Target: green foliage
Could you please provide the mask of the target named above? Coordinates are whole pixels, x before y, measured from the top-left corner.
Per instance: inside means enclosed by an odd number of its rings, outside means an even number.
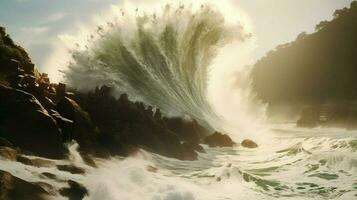
[[[328,101],[336,101],[345,100],[352,101],[357,99],[357,58],[356,54],[357,50],[357,1],[351,2],[351,7],[342,9],[335,12],[333,21],[324,21],[316,26],[316,32],[309,34],[302,33],[298,36],[296,41],[279,46],[257,62],[254,67],[252,72],[253,86],[260,99],[270,103],[287,103],[291,102],[314,103],[320,103]]]
[[[11,38],[7,33],[6,35],[5,29],[4,27],[0,27],[0,66],[5,63],[7,63],[10,59],[14,59],[18,60],[21,64],[30,63],[31,63],[31,61],[28,55],[25,50],[21,47],[15,44]]]

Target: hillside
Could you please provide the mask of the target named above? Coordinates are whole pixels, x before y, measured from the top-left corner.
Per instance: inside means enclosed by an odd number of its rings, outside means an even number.
[[[260,99],[272,105],[277,104],[315,104],[343,102],[351,102],[357,99],[357,58],[356,54],[357,50],[357,0],[351,3],[350,7],[335,11],[333,20],[329,21],[323,21],[316,26],[316,31],[310,34],[304,33],[299,34],[294,42],[277,46],[274,50],[268,52],[266,56],[260,59],[255,65],[252,72],[253,87]]]

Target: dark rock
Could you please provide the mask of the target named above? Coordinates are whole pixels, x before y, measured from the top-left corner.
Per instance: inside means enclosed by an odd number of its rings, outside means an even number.
[[[7,172],[1,171],[0,172],[0,199],[5,200],[44,200],[48,199],[49,195],[44,189],[34,183],[27,182],[14,176]]]
[[[56,104],[49,98],[45,96],[42,96],[44,97],[38,99],[43,107],[47,110],[56,109]]]
[[[0,147],[12,147],[13,146],[11,142],[10,142],[4,138],[1,138],[0,136]]]
[[[59,126],[61,130],[62,136],[63,141],[66,142],[70,141],[73,137],[72,138],[73,126],[73,121],[63,117],[56,111],[54,110],[50,110],[50,115],[55,119]]]
[[[33,63],[26,63],[23,65],[23,69],[24,69],[26,73],[33,74],[34,74],[35,66]]]
[[[51,161],[43,159],[38,158],[34,159],[31,159],[27,157],[20,155],[19,154],[16,158],[16,161],[21,162],[22,164],[38,167],[50,167],[55,165],[55,163]]]
[[[249,139],[244,139],[241,143],[242,146],[248,148],[257,148],[258,146],[255,142]]]
[[[44,172],[40,174],[50,179],[57,180],[59,180],[57,176],[51,173],[45,172]]]
[[[72,165],[57,165],[57,169],[62,170],[60,171],[65,171],[69,172],[73,174],[85,174],[85,170],[82,168]]]
[[[16,157],[18,153],[18,151],[12,148],[8,147],[0,147],[0,157],[2,157],[8,160],[10,160],[15,161],[16,159]]]
[[[33,164],[31,160],[32,159],[30,159],[26,157],[21,156],[17,156],[16,161],[17,161],[26,165],[32,165]]]
[[[66,90],[66,84],[60,83],[59,83],[56,88],[56,92],[57,96],[59,99],[65,96]]]
[[[68,98],[69,97],[63,97],[62,100],[57,103],[57,110],[60,115],[64,117],[73,121],[73,129],[72,134],[70,139],[76,140],[80,146],[80,149],[84,149],[89,150],[93,147],[93,143],[95,143],[98,132],[91,119],[88,113],[83,110],[75,101]]]
[[[34,153],[38,155],[50,158],[63,158],[65,152],[66,152],[63,146],[60,132],[55,121],[42,106],[36,98],[30,94],[23,91],[0,85],[0,136],[6,139],[16,146]]]
[[[195,147],[192,145],[187,143],[183,143],[182,145],[183,149],[183,154],[181,158],[183,160],[196,160],[198,155],[196,151],[195,152]]]
[[[204,144],[206,144],[210,147],[231,147],[235,144],[232,140],[228,135],[219,133],[220,132],[215,132],[215,133],[211,135],[206,137],[204,140]]]
[[[196,143],[183,142],[185,143],[182,144],[184,148],[192,149],[192,150],[202,153],[206,153],[203,147],[200,145]]]
[[[60,189],[60,193],[63,197],[64,196],[68,197],[69,200],[81,200],[86,196],[88,195],[88,192],[86,188],[82,185],[74,181],[70,180],[69,182],[68,180],[69,187]]]
[[[180,140],[191,143],[197,143],[197,144],[201,142],[201,138],[203,138],[209,135],[209,131],[205,128],[197,123],[197,121],[193,120],[186,120],[179,117],[174,117],[172,118],[164,118],[165,126],[170,130],[174,132],[179,136]]]
[[[25,75],[22,80],[23,85],[24,84],[31,85],[35,85],[36,83],[36,77],[32,75]]]

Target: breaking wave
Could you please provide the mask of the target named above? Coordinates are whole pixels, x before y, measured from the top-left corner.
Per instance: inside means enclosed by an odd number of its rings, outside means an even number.
[[[221,120],[213,110],[207,99],[207,88],[211,63],[219,52],[220,48],[234,41],[243,41],[250,37],[241,23],[228,23],[220,11],[213,6],[205,4],[195,8],[183,5],[175,6],[167,4],[161,12],[153,13],[144,12],[140,15],[137,9],[135,15],[128,15],[122,10],[118,11],[119,17],[103,26],[98,26],[96,32],[91,35],[86,45],[77,44],[77,48],[73,49],[71,53],[73,58],[69,65],[68,69],[64,71],[66,80],[71,85],[84,90],[90,90],[99,85],[111,85],[115,90],[117,95],[121,93],[126,93],[135,100],[139,100],[159,108],[168,115],[187,115],[199,121],[208,127],[215,127]]]

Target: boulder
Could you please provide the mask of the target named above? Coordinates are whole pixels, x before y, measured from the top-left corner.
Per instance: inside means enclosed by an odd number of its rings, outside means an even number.
[[[69,200],[81,200],[86,196],[88,195],[88,190],[82,185],[74,181],[70,180],[68,182],[69,187],[60,189],[60,194],[63,196],[68,197]]]
[[[34,183],[27,182],[14,176],[7,172],[1,171],[0,169],[0,199],[5,200],[43,200],[48,199],[49,195],[44,189]]]
[[[32,95],[23,91],[0,85],[0,137],[4,138],[13,144],[13,145],[25,150],[31,151],[37,155],[55,159],[59,158],[63,158],[66,151],[62,143],[61,133],[60,132],[56,122],[42,106],[38,100]]]
[[[204,144],[206,144],[210,147],[231,147],[235,144],[232,140],[228,135],[217,132],[215,132],[215,133],[211,135],[206,137],[204,140]]]
[[[241,144],[243,147],[250,148],[257,148],[258,146],[255,142],[249,139],[246,139],[242,141]]]

